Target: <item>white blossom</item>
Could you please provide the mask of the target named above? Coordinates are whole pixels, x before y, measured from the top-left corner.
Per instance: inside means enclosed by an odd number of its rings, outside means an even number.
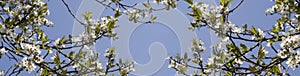
[[[287,56],[284,52],[286,51],[279,51],[277,55],[281,58],[286,58]]]
[[[299,56],[297,59],[295,56],[292,56],[288,58],[286,64],[288,64],[289,68],[290,66],[294,71],[298,66],[299,60]]]
[[[238,27],[234,27],[232,32],[237,33],[241,33],[243,31]]]
[[[54,45],[57,46],[59,44],[60,38],[59,38],[54,41]]]
[[[0,54],[1,54],[8,52],[4,49],[6,48],[1,48],[3,49],[0,49]]]
[[[241,65],[242,64],[244,63],[241,61],[241,59],[236,58],[235,61],[236,63]]]
[[[41,57],[36,57],[35,61],[36,63],[40,63],[44,61],[45,60]]]
[[[265,55],[269,53],[269,51],[266,51],[264,47],[261,49],[263,54]]]
[[[25,67],[28,72],[29,72],[33,71],[36,67],[36,65],[32,62],[33,61],[27,58],[28,57],[23,57],[22,62],[22,66]]]
[[[263,30],[262,32],[262,30],[258,28],[257,30],[258,32],[260,37],[263,38],[264,38],[265,34]]]
[[[176,64],[176,62],[172,60],[170,60],[170,62],[168,66],[168,68],[175,68]]]
[[[0,76],[4,76],[5,74],[4,70],[1,70],[0,72]]]

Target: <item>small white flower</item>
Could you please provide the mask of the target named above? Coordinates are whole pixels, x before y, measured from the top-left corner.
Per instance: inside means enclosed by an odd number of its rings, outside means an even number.
[[[242,64],[244,63],[241,61],[241,59],[236,58],[235,61],[236,63],[241,65]]]
[[[171,60],[169,65],[168,68],[174,68],[176,64],[176,62],[172,60]]]
[[[76,68],[79,67],[79,64],[75,63],[72,67],[72,68]]]
[[[35,62],[37,63],[41,63],[43,60],[44,59],[40,57],[36,57]]]
[[[228,22],[227,25],[229,27],[234,27],[236,25],[231,23],[232,22]]]
[[[54,45],[57,46],[59,44],[60,38],[59,38],[54,41]]]
[[[5,73],[2,69],[0,72],[0,76],[4,76]]]
[[[52,58],[51,56],[51,60],[54,60],[56,58],[55,54]]]
[[[266,46],[269,47],[271,47],[272,43],[270,42],[268,42]]]
[[[52,53],[53,53],[51,49],[47,51],[51,54]]]
[[[207,65],[215,64],[214,63],[214,57],[210,57],[209,56]]]
[[[241,33],[243,31],[238,27],[234,27],[232,32],[237,33]]]
[[[215,9],[220,10],[222,10],[224,7],[221,5],[220,5]]]
[[[279,51],[277,55],[281,58],[286,58],[288,56],[283,52],[285,51]]]
[[[8,52],[4,49],[6,48],[2,48],[1,50],[0,48],[0,53],[2,54]]]
[[[292,57],[289,57],[286,63],[287,65],[288,63],[288,66],[292,68],[294,71],[298,66],[299,60],[296,59],[295,56],[290,56]]]
[[[9,11],[9,8],[7,7],[2,8],[6,11]]]
[[[135,71],[134,66],[134,64],[131,64],[131,66],[130,64],[128,68],[130,72]]]
[[[159,3],[155,0],[153,0],[153,3]]]
[[[259,34],[260,37],[263,38],[264,38],[265,34],[264,33],[261,29],[258,28],[257,30]]]
[[[269,52],[268,50],[267,52],[263,46],[262,51],[265,55],[269,53]]]

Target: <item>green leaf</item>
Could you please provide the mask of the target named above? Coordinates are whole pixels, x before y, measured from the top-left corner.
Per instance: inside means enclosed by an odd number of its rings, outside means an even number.
[[[54,54],[54,59],[53,59],[55,63],[58,63],[56,64],[60,65],[60,59],[58,53]]]
[[[184,72],[187,71],[188,67],[182,65],[178,65],[177,68],[180,72]]]
[[[66,75],[68,71],[67,70],[63,70],[61,73],[62,75]]]
[[[246,52],[248,50],[246,45],[241,43],[240,45],[242,48],[242,52]]]
[[[7,4],[3,1],[0,1],[0,5],[3,7]]]
[[[48,70],[43,69],[41,75],[42,76],[46,76],[50,75],[48,71]]]
[[[255,35],[259,34],[258,33],[258,32],[254,27],[253,25],[250,32]]]
[[[196,29],[193,27],[188,27],[189,30],[194,31]]]
[[[151,14],[150,20],[152,23],[156,21],[155,20],[158,18],[156,16],[152,16]]]
[[[263,53],[263,49],[260,45],[259,49],[257,57],[258,55],[257,60],[259,62],[261,58],[262,58],[266,55]]]
[[[226,72],[226,75],[224,76],[233,76],[233,73],[231,72]]]
[[[222,62],[225,62],[226,56],[223,52],[221,56]]]
[[[13,51],[16,53],[18,53],[22,51],[21,49],[17,49]]]
[[[192,8],[194,13],[195,13],[196,16],[201,17],[202,12],[201,12],[200,8]]]
[[[199,61],[195,59],[196,60],[192,60],[193,63],[195,64],[199,64]]]
[[[42,36],[41,40],[44,42],[48,42],[48,36]]]
[[[193,4],[193,0],[183,0],[186,2],[190,4]]]
[[[122,15],[120,12],[121,11],[116,11],[115,16],[114,14],[114,18],[116,18]]]
[[[69,34],[69,38],[71,41],[73,37],[71,37],[73,36]]]
[[[119,73],[121,76],[125,76],[127,72],[127,70],[119,70]]]
[[[73,58],[75,52],[73,51],[71,51],[68,56],[71,58]]]
[[[66,39],[64,35],[61,40],[60,38],[59,44],[62,44],[66,42]]]
[[[188,60],[188,55],[185,51],[184,56],[184,62],[187,62]]]
[[[112,30],[113,28],[113,26],[115,23],[111,21],[107,23],[107,26],[109,30]]]
[[[178,59],[182,58],[181,57],[180,54],[177,53],[175,57]]]
[[[232,43],[227,46],[227,47],[230,52],[236,52],[238,50],[234,44]]]
[[[122,63],[122,59],[119,59],[119,63],[118,64],[122,65],[123,61]]]
[[[142,3],[144,7],[149,8],[151,7],[150,3],[146,2],[148,3]]]
[[[220,0],[220,1],[223,6],[226,2],[226,0]]]
[[[255,72],[256,70],[256,68],[252,66],[249,65],[248,69],[249,68],[251,72]]]
[[[82,15],[86,20],[90,19],[92,15],[92,13],[91,12],[87,12],[87,13]]]
[[[248,29],[248,25],[246,24],[244,25],[243,26],[244,29]]]
[[[274,74],[278,74],[277,75],[281,73],[279,69],[278,65],[273,65],[270,71]]]
[[[117,37],[113,37],[113,40],[118,40],[118,37],[116,36]]]
[[[91,59],[89,57],[87,61],[87,66],[90,67],[91,67]]]
[[[278,33],[280,30],[280,28],[275,26],[273,26],[273,28],[272,32],[278,34]]]

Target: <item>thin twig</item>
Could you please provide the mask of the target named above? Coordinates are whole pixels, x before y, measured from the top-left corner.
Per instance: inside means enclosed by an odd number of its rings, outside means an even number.
[[[241,0],[240,3],[231,10],[228,12],[231,13],[239,7],[244,1],[245,0]]]
[[[84,25],[84,23],[77,18],[72,12],[69,6],[65,1],[66,0],[62,0],[63,3],[66,7],[68,11],[75,20],[81,24]]]

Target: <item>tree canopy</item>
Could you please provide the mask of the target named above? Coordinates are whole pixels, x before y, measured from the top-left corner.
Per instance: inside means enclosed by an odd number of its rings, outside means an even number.
[[[114,29],[124,25],[117,25],[120,15],[126,15],[129,21],[135,23],[141,23],[150,24],[155,22],[158,17],[151,13],[158,11],[168,11],[177,8],[179,0],[147,0],[143,2],[137,2],[132,5],[123,3],[127,0],[94,0],[99,4],[111,10],[113,14],[97,19],[92,18],[93,14],[90,12],[82,13],[83,21],[77,18],[65,0],[61,0],[70,15],[85,28],[83,33],[77,36],[72,35],[62,36],[56,39],[52,39],[44,32],[43,28],[55,27],[55,23],[46,18],[50,13],[47,4],[52,0],[6,0],[0,2],[0,59],[5,56],[14,61],[14,65],[10,68],[1,68],[0,75],[19,75],[22,71],[31,72],[35,72],[39,75],[45,76],[52,75],[98,75],[103,76],[115,74],[125,76],[134,71],[135,62],[124,59],[117,59],[117,47],[107,48],[104,54],[106,63],[99,60],[99,53],[95,50],[91,48],[99,39],[106,38],[117,40],[118,36]],[[264,12],[266,16],[272,16],[276,15],[280,16],[271,28],[267,29],[256,28],[255,26],[246,24],[242,25],[237,25],[229,20],[229,15],[236,15],[232,13],[244,4],[244,0],[234,0],[240,2],[232,6],[232,0],[218,0],[219,4],[215,6],[211,6],[200,1],[188,0],[184,0],[189,7],[184,7],[190,11],[185,16],[192,18],[189,29],[192,31],[201,30],[201,28],[206,28],[211,30],[222,40],[217,44],[215,44],[211,47],[205,47],[203,41],[196,39],[190,41],[192,45],[189,51],[183,54],[172,55],[168,57],[170,70],[175,70],[177,74],[186,75],[224,75],[228,76],[237,75],[289,75],[289,70],[296,70],[300,61],[300,53],[299,48],[300,36],[299,38],[300,30],[300,9],[299,0],[270,0],[275,4]],[[206,61],[203,57],[204,52],[212,52],[213,54]],[[162,5],[162,7],[153,7],[152,3]],[[143,4],[143,8],[136,7]],[[265,50],[270,47],[273,50]],[[208,50],[205,48],[210,48],[213,50]],[[69,51],[71,48],[76,50]]]

